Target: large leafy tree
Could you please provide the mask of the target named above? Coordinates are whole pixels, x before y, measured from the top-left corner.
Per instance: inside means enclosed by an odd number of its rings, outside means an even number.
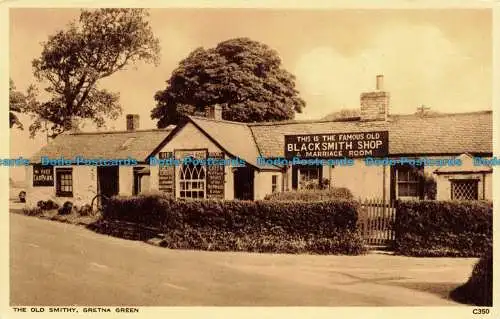
[[[52,35],[43,45],[41,56],[32,62],[36,79],[49,84],[45,90],[50,97],[46,102],[31,104],[27,111],[34,116],[34,121],[30,128],[30,132],[33,137],[39,130],[48,130],[49,137],[54,137],[66,131],[77,128],[81,121],[90,120],[98,127],[104,126],[106,118],[115,119],[122,113],[118,94],[99,88],[98,81],[111,75],[138,61],[158,63],[159,54],[159,41],[155,37],[147,20],[148,12],[142,9],[116,9],[82,10],[78,21],[73,21],[67,28]],[[49,123],[48,127],[43,124]]]
[[[26,95],[21,92],[17,91],[13,81],[10,78],[9,83],[9,116],[10,128],[14,127],[14,126],[22,130],[23,126],[18,117],[17,113],[21,113],[25,107],[27,98]]]
[[[242,122],[250,122],[273,121],[293,119],[295,112],[301,112],[306,103],[300,97],[295,85],[295,77],[281,67],[281,60],[277,52],[266,45],[246,38],[236,38],[219,43],[216,47],[207,49],[199,48],[193,51],[186,59],[182,60],[167,82],[167,87],[155,94],[156,106],[152,111],[151,117],[158,120],[157,126],[161,128],[171,124],[176,124],[182,114],[196,114],[203,111],[206,106],[217,104],[222,106],[224,119]]]

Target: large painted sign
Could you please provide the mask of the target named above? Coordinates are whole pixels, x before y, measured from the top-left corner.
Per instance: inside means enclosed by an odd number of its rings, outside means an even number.
[[[286,135],[284,149],[285,158],[290,159],[296,157],[305,158],[320,158],[324,159],[341,158],[345,157],[349,158],[374,157],[384,157],[388,155],[388,131],[378,131],[374,132],[335,133],[299,135]]]

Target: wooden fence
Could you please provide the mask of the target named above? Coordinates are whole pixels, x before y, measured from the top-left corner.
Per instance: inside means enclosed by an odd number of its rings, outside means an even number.
[[[358,214],[358,226],[362,233],[363,237],[368,245],[388,245],[395,239],[394,226],[396,211],[394,203],[385,203],[380,199],[371,199],[360,202],[362,203]]]

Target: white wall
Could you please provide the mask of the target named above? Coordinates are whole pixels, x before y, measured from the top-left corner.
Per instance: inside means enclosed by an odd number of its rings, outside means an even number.
[[[331,169],[331,176],[327,165],[323,167],[323,178],[328,178],[332,187],[345,187],[349,189],[356,198],[382,198],[383,194],[383,186],[384,166],[367,166],[363,159],[354,159],[354,166],[336,166]],[[450,199],[450,182],[437,177],[434,172],[440,166],[424,166],[424,173],[435,178],[437,185],[437,199]],[[390,191],[391,187],[390,174],[391,166],[385,166],[385,188],[386,200],[390,200]],[[485,180],[485,198],[492,198],[491,174],[487,174]],[[288,189],[292,190],[292,169],[288,166],[286,181]],[[458,158],[458,156],[433,156],[427,158],[436,160],[451,159]],[[480,196],[482,196],[482,183],[480,186]],[[399,159],[399,157],[394,157],[391,159]]]
[[[254,178],[254,199],[257,200],[264,199],[265,196],[272,193],[272,176],[275,175],[277,176],[277,192],[281,192],[282,182],[282,173],[280,172],[260,171],[262,172],[255,171]]]
[[[488,173],[483,175],[484,174],[480,173],[476,174],[441,174],[437,176],[437,193],[436,200],[451,200],[451,179],[478,179],[478,199],[483,199],[483,193],[484,195],[484,199],[488,200],[492,200],[492,174]],[[483,180],[484,182],[484,193],[483,190]]]
[[[176,150],[183,150],[206,149],[210,152],[221,152],[222,150],[209,139],[191,123],[187,123],[159,152],[173,152]],[[231,166],[225,166],[225,174],[224,193],[225,199],[234,199],[234,177]],[[151,166],[151,189],[158,190],[158,182],[159,178],[158,173],[158,166]],[[179,167],[176,167],[176,195],[179,191],[178,182],[179,171]],[[228,155],[226,153],[224,158],[229,159]],[[159,158],[157,154],[155,158]]]
[[[54,186],[42,187],[33,187],[33,166],[29,165],[26,169],[27,170],[26,175],[27,188],[26,205],[28,207],[35,207],[38,201],[43,200],[45,201],[50,199],[60,205],[67,201],[71,201],[74,205],[81,206],[85,204],[90,204],[91,200],[97,193],[97,172],[96,167],[90,166],[58,166],[54,167]],[[69,168],[72,167],[73,183],[73,197],[56,197],[56,180],[55,173],[58,168]]]
[[[363,199],[372,198],[382,199],[384,186],[385,184],[385,199],[390,200],[390,166],[367,166],[362,159],[354,159],[354,166],[335,166],[332,170],[332,176],[331,185],[334,187],[344,187],[350,190],[355,198],[359,198]],[[384,179],[384,170],[385,172],[385,182]],[[323,170],[327,170],[326,166]]]
[[[119,179],[119,195],[122,196],[131,196],[133,193],[133,166],[119,166],[119,173],[118,171]]]

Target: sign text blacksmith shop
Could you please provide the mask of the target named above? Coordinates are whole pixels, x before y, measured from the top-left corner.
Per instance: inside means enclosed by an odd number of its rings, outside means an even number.
[[[343,157],[354,158],[367,157],[365,156],[376,157],[383,157],[388,155],[388,131],[379,131],[375,132],[337,133],[324,134],[290,135],[285,135],[285,158],[290,159],[295,157],[308,158],[339,158]]]

